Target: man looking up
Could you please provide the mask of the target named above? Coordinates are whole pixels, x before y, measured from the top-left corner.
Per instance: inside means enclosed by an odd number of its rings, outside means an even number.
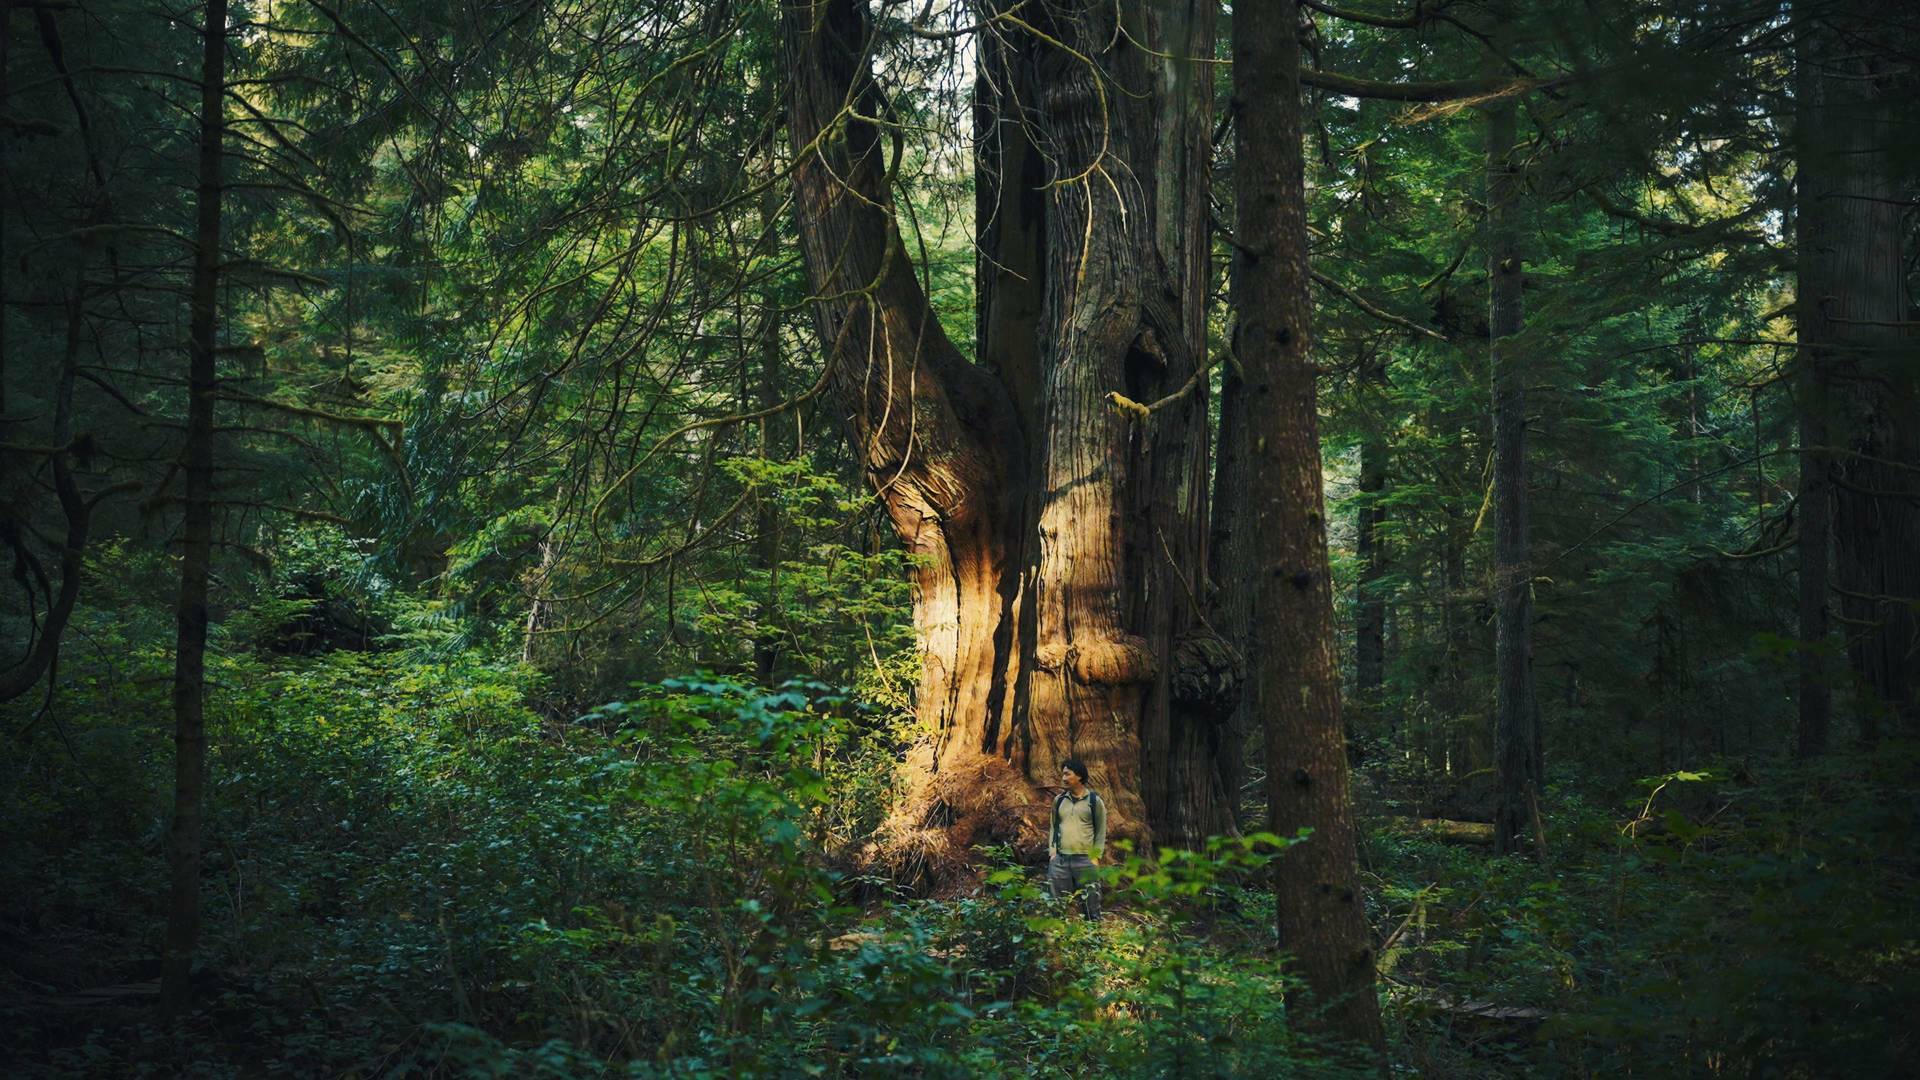
[[[1095,867],[1104,850],[1107,828],[1106,806],[1100,796],[1087,786],[1088,772],[1086,765],[1077,757],[1070,757],[1063,762],[1060,775],[1066,789],[1053,803],[1051,818],[1047,878],[1050,890],[1055,899],[1078,891],[1085,918],[1098,919],[1100,912],[1100,892]]]

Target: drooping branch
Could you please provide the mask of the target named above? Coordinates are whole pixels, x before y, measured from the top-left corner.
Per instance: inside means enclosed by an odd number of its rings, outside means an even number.
[[[1348,300],[1365,313],[1379,320],[1398,327],[1411,333],[1444,342],[1451,340],[1449,336],[1433,328],[1422,326],[1394,313],[1385,310],[1323,272],[1314,269],[1311,275],[1314,282]]]
[[[75,275],[74,294],[68,299],[65,342],[61,373],[56,386],[53,448],[48,455],[54,489],[68,526],[60,550],[60,581],[57,593],[48,586],[43,572],[35,573],[48,597],[45,618],[24,660],[0,680],[0,703],[28,693],[55,665],[66,627],[77,602],[93,507],[101,496],[84,499],[69,464],[75,441],[73,429],[73,390],[81,339],[81,305],[78,293],[80,274]],[[39,569],[28,548],[23,524],[10,519],[0,520],[0,534],[14,550],[18,563]]]
[[[1503,77],[1486,77],[1420,82],[1394,82],[1363,79],[1321,69],[1302,69],[1301,82],[1305,85],[1333,93],[1361,98],[1431,104],[1451,103],[1480,105],[1514,97],[1537,90],[1557,87],[1572,80],[1572,76],[1543,79]]]

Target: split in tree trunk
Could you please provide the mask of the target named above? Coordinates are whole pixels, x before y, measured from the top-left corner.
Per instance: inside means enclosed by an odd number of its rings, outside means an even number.
[[[1211,75],[1212,5],[1169,1],[1021,9],[1037,33],[1010,22],[980,51],[980,365],[969,364],[944,334],[912,269],[896,223],[888,169],[900,154],[898,134],[873,119],[893,115],[871,74],[869,13],[852,0],[822,0],[789,8],[790,123],[799,228],[833,387],[868,477],[915,562],[915,627],[924,665],[916,705],[931,740],[910,757],[908,794],[889,822],[891,855],[955,868],[975,841],[1004,840],[1041,850],[1049,792],[1066,756],[1085,759],[1109,805],[1113,836],[1187,843],[1230,828],[1217,765],[1219,719],[1236,688],[1228,654],[1201,622],[1206,510],[1206,399],[1193,392],[1140,421],[1109,406],[1108,393],[1152,401],[1185,384],[1203,361]]]

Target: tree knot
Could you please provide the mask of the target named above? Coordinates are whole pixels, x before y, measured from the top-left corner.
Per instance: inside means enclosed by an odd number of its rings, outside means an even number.
[[[1123,634],[1114,637],[1075,643],[1064,655],[1077,679],[1085,684],[1104,685],[1123,685],[1148,681],[1157,674],[1158,664],[1146,641],[1135,635]]]

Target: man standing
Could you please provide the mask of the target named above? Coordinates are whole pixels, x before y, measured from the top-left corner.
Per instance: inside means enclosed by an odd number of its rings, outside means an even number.
[[[1053,802],[1050,826],[1048,884],[1054,898],[1079,891],[1084,916],[1091,920],[1100,917],[1100,892],[1095,867],[1104,850],[1107,828],[1106,806],[1100,796],[1087,786],[1088,769],[1078,757],[1070,757],[1062,764],[1061,778],[1067,789]]]

